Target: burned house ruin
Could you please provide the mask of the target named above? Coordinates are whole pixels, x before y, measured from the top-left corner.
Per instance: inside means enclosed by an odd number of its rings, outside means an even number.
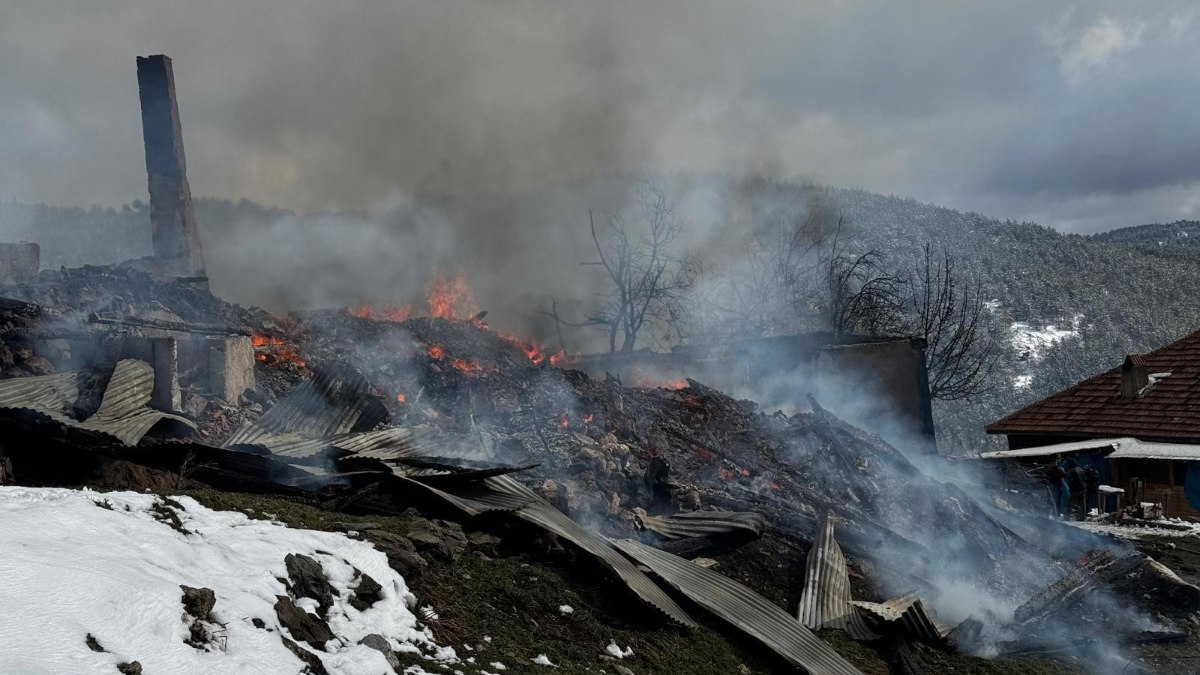
[[[545,559],[570,574],[602,580],[611,611],[636,618],[637,632],[732,631],[761,650],[770,672],[861,673],[845,648],[817,631],[843,631],[856,652],[883,653],[894,672],[919,672],[922,652],[1015,657],[1075,650],[1097,659],[1114,645],[1187,640],[1200,590],[1128,545],[1004,508],[973,485],[938,475],[923,342],[907,338],[878,340],[817,334],[762,339],[730,349],[687,348],[664,354],[638,353],[556,361],[538,347],[487,325],[481,312],[379,318],[339,308],[280,316],[227,303],[208,290],[187,180],[170,59],[160,56],[138,59],[155,256],[129,265],[41,271],[0,287],[0,482],[156,490],[165,494],[194,484],[218,491],[272,495],[320,511],[424,521],[449,534],[400,535],[390,531],[362,535],[386,551],[387,564],[416,581],[426,569],[490,539],[490,555]],[[305,636],[277,605],[275,617],[245,630],[268,630],[309,666],[326,654],[322,615],[296,611],[312,631]],[[424,616],[447,644],[465,641],[431,611]]]

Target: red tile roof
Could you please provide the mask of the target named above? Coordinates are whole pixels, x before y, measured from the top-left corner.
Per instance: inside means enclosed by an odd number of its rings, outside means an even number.
[[[987,427],[986,432],[996,434],[1027,434],[1096,437],[1130,436],[1145,439],[1182,440],[1200,440],[1200,330],[1182,339],[1135,359],[1144,361],[1147,374],[1170,372],[1170,376],[1159,379],[1135,399],[1121,399],[1121,366],[1117,367],[1013,413]]]

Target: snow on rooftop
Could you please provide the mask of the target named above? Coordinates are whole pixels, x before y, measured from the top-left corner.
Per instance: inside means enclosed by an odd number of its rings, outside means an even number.
[[[390,673],[384,654],[356,642],[370,633],[382,634],[395,650],[418,652],[443,661],[455,659],[453,649],[439,648],[408,607],[416,604],[403,579],[370,544],[333,533],[294,529],[234,512],[213,511],[184,496],[175,499],[184,508],[176,510],[186,534],[154,518],[157,496],[130,492],[105,493],[52,488],[0,487],[0,581],[0,673],[65,672],[115,672],[118,662],[139,661],[147,673],[298,673],[304,666],[283,644],[274,606],[277,595],[286,595],[284,558],[289,552],[307,555],[318,561],[340,594],[327,616],[336,638],[321,652],[314,651],[331,673]],[[221,648],[195,649],[183,641],[190,636],[181,598],[180,584],[215,590],[214,619],[225,625],[227,639]],[[362,612],[349,605],[356,569],[380,582],[382,598]],[[106,651],[95,652],[84,643],[90,633]],[[252,624],[255,618],[266,624],[261,630]],[[45,648],[47,636],[53,638],[53,648]]]

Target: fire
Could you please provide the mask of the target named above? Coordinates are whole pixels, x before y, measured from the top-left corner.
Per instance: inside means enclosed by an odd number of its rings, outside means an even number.
[[[777,491],[780,489],[780,485],[774,481],[770,481],[766,483],[766,488],[772,491]]]
[[[467,375],[473,375],[483,370],[479,364],[461,359],[453,358],[448,361],[452,367]]]
[[[401,322],[407,320],[410,314],[411,307],[407,305],[400,307],[390,305],[382,310],[377,310],[369,304],[364,303],[355,307],[349,308],[346,310],[349,315],[357,318],[395,322]]]
[[[558,425],[563,428],[569,427],[570,421],[567,412],[563,412],[558,421]]]
[[[306,368],[306,362],[300,355],[299,351],[294,347],[286,345],[282,338],[256,334],[252,334],[251,343],[255,351],[255,359],[259,362],[272,366],[284,363],[289,363],[299,368]]]
[[[564,350],[560,349],[559,351],[549,356],[550,365],[557,366],[563,363],[566,359],[566,355]]]
[[[426,289],[426,300],[431,317],[451,319],[463,316],[474,316],[478,311],[474,296],[464,277],[460,275],[452,277],[444,277],[436,274],[430,281]]]
[[[407,398],[405,394],[403,393],[398,393],[395,398],[398,403],[406,403]]]
[[[435,344],[429,346],[427,350],[427,355],[435,360],[442,360],[445,355],[444,349],[439,345]]]
[[[583,420],[584,424],[590,424],[592,423],[594,418],[594,413],[590,413],[585,416]]]
[[[266,336],[267,335],[253,334],[251,337],[251,342],[253,347],[277,346],[282,346],[284,343],[282,338]]]
[[[746,468],[739,468],[739,472],[741,476],[745,477],[749,477],[751,474],[750,470]]]
[[[688,388],[690,386],[688,382],[684,379],[679,379],[662,385],[662,389],[663,388],[676,391]]]
[[[389,306],[384,310],[383,315],[387,321],[396,322],[402,322],[408,319],[411,311],[411,305],[406,305],[402,307]]]
[[[719,472],[720,478],[723,481],[727,482],[733,479],[733,472],[726,468],[721,468]]]
[[[708,462],[713,461],[714,457],[712,453],[703,447],[695,446],[694,450],[701,460]]]

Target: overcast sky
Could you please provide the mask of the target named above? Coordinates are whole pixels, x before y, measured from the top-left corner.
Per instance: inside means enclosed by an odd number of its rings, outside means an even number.
[[[4,0],[0,19],[0,198],[74,205],[117,205],[146,196],[134,56],[155,53],[173,56],[193,194],[242,198],[294,209],[384,208],[417,193],[525,187],[613,171],[694,169],[806,178],[1082,231],[1200,216],[1200,16],[1190,1],[1152,3],[1017,1],[995,3],[862,1],[699,2],[431,1],[330,2],[301,0],[56,2]]]

